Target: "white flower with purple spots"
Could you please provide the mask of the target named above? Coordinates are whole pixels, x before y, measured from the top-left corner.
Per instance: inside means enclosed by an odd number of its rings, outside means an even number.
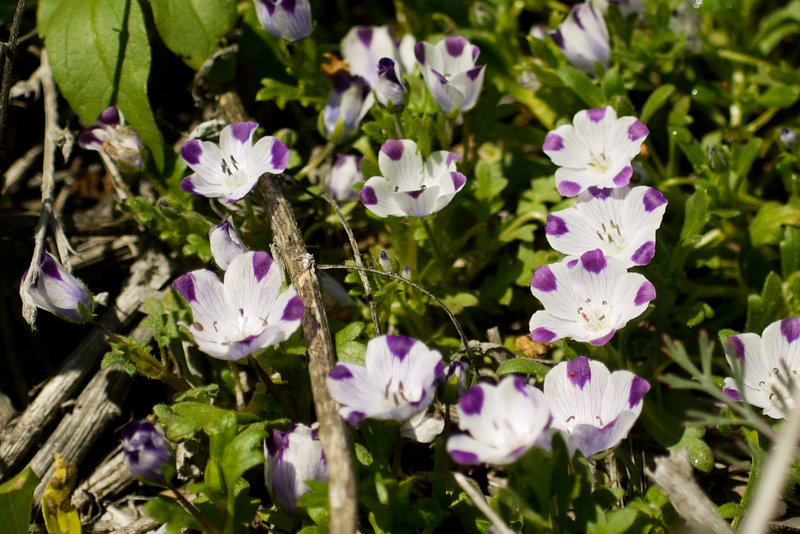
[[[200,350],[213,357],[224,360],[239,360],[258,350],[281,342],[289,338],[300,324],[304,309],[303,302],[291,286],[281,293],[282,278],[280,268],[265,251],[239,253],[231,262],[221,283],[216,274],[208,270],[198,270],[182,275],[173,284],[173,288],[187,300],[192,310],[193,322],[188,328]]]
[[[589,2],[574,5],[567,17],[551,35],[552,39],[574,66],[591,74],[595,74],[595,62],[607,67],[610,59],[610,46],[608,29],[602,14]]]
[[[85,321],[84,315],[92,311],[93,307],[93,299],[85,284],[64,269],[52,254],[45,251],[43,254],[33,280],[27,292],[36,306],[68,321],[80,323]],[[22,278],[24,282],[28,274],[27,270]]]
[[[327,465],[318,431],[301,424],[296,424],[290,432],[272,430],[271,435],[266,438],[264,445],[265,461],[265,479],[267,486],[278,502],[291,512],[295,510],[299,497],[309,491],[306,480],[328,481]]]
[[[610,373],[603,363],[581,356],[572,361],[560,363],[547,373],[544,383],[544,395],[551,408],[553,417],[551,428],[563,434],[571,455],[578,449],[588,458],[617,445],[626,437],[641,413],[644,396],[651,388],[647,381],[626,370],[620,370]]]
[[[237,233],[231,216],[225,222],[220,225],[214,225],[209,231],[209,238],[211,254],[217,264],[221,269],[226,270],[235,257],[247,251],[247,248]]]
[[[380,217],[393,216],[425,216],[443,209],[464,186],[467,178],[456,170],[456,162],[461,158],[457,154],[445,151],[434,152],[424,163],[415,142],[407,139],[401,140],[390,139],[383,144],[380,150],[378,163],[383,176],[375,176],[370,178],[360,192],[360,197],[364,205],[372,212]]]
[[[292,41],[296,41],[308,36],[312,31],[312,18],[309,0],[254,0],[257,18],[266,31],[277,37]]]
[[[631,188],[603,189],[591,187],[579,195],[575,206],[548,215],[545,230],[549,243],[555,250],[571,256],[578,256],[587,251],[600,248],[606,257],[616,257],[628,267],[649,264],[655,252],[655,234],[661,223],[668,202],[658,190],[645,186]]]
[[[459,426],[465,433],[451,435],[445,447],[456,463],[469,465],[481,463],[506,464],[512,463],[543,438],[552,418],[551,409],[542,392],[526,383],[522,376],[510,375],[505,377],[496,385],[485,382],[478,383],[462,395],[458,403]]]
[[[143,159],[144,149],[143,144],[137,132],[131,127],[126,125],[122,114],[116,107],[112,106],[105,110],[99,115],[96,123],[83,130],[78,139],[78,145],[85,149],[104,152],[119,165],[124,172],[134,172],[142,170],[144,163]]]
[[[362,159],[361,156],[337,154],[335,162],[331,170],[327,184],[328,189],[335,200],[340,201],[346,201],[356,197],[356,193],[353,190],[353,186],[358,183],[363,181],[363,175],[361,172],[361,163]]]
[[[181,187],[184,191],[210,198],[222,198],[226,204],[238,201],[249,193],[264,173],[283,173],[288,162],[289,152],[284,143],[272,136],[264,136],[253,145],[253,133],[258,126],[257,122],[243,122],[226,126],[219,135],[219,146],[211,142],[194,139],[187,141],[181,149],[182,156],[194,173],[182,180]]]
[[[470,110],[476,103],[483,84],[485,65],[478,66],[474,65],[480,53],[479,47],[473,45],[466,39],[460,36],[449,36],[435,45],[425,42],[418,42],[415,47],[415,55],[427,86],[434,98],[445,113],[449,115],[456,110],[462,112]]]
[[[343,141],[356,132],[361,119],[366,115],[372,105],[373,98],[369,86],[364,79],[359,76],[354,76],[341,72],[335,76],[333,86],[330,92],[321,116],[321,129],[326,138],[336,143]]]
[[[433,400],[438,382],[444,370],[441,355],[438,351],[430,349],[420,341],[404,336],[385,335],[370,340],[367,345],[364,366],[348,363],[338,363],[327,378],[328,388],[333,398],[341,405],[340,414],[351,425],[358,425],[365,418],[402,421],[427,408]]]
[[[534,296],[542,302],[544,309],[534,313],[530,322],[531,338],[537,342],[547,343],[560,338],[568,338],[598,346],[606,343],[632,319],[644,312],[649,302],[657,296],[654,286],[641,274],[628,272],[623,262],[614,258],[606,258],[600,249],[583,253],[579,259],[538,267],[532,277],[531,290]]]
[[[381,58],[378,64],[378,76],[375,88],[375,93],[378,100],[381,105],[387,107],[391,104],[397,111],[402,110],[405,104],[405,97],[406,89],[399,78],[399,70],[396,62],[389,58]]]
[[[725,346],[726,358],[731,366],[738,365],[742,367],[744,391],[739,391],[735,380],[731,377],[726,378],[724,392],[735,401],[742,400],[763,409],[764,414],[773,418],[786,418],[786,411],[794,408],[791,392],[791,386],[796,383],[796,378],[800,370],[800,318],[795,317],[774,322],[767,326],[761,336],[753,333],[745,333],[728,337]]]
[[[343,39],[341,43],[342,56],[349,66],[349,72],[364,79],[371,88],[375,89],[378,85],[379,69],[379,63],[382,58],[388,58],[396,63],[398,67],[397,75],[401,76],[405,71],[402,67],[400,51],[390,29],[386,26],[358,26],[352,28]]]
[[[544,141],[543,150],[558,167],[555,174],[556,185],[560,194],[569,197],[576,196],[590,187],[607,188],[616,188],[628,185],[633,173],[631,162],[639,153],[641,146],[649,132],[644,123],[631,116],[618,118],[615,109],[608,107],[580,111],[573,117],[573,124],[565,124],[548,133]]]

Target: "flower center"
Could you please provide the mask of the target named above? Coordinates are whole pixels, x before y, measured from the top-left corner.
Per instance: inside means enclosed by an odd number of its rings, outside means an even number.
[[[604,149],[598,154],[594,154],[596,153],[590,151],[589,156],[589,160],[587,164],[588,167],[596,171],[603,173],[607,172],[612,166],[611,160],[606,154]]]
[[[221,161],[221,170],[224,175],[226,175],[226,186],[233,190],[237,189],[247,184],[249,177],[247,171],[239,168],[239,164],[233,155],[230,155],[228,159],[223,157]]]
[[[596,233],[602,244],[603,251],[610,255],[615,256],[619,254],[624,250],[628,243],[627,238],[623,235],[619,226],[615,221],[611,220],[601,223],[600,229],[596,229]]]
[[[591,298],[587,298],[584,305],[578,306],[577,311],[579,318],[584,322],[587,329],[594,331],[608,330],[609,317],[611,309],[606,300],[596,303]]]
[[[395,381],[393,377],[387,384],[384,393],[384,402],[391,407],[396,407],[415,402],[418,402],[422,396],[422,391],[416,391],[407,390],[404,385],[402,380]]]

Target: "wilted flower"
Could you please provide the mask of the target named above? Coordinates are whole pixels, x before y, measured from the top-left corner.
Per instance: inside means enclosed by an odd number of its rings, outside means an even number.
[[[474,464],[481,463],[508,464],[514,462],[541,439],[552,418],[548,404],[541,391],[528,385],[522,377],[509,374],[496,385],[485,382],[478,383],[462,395],[458,405],[459,428],[469,433],[455,434],[449,438],[446,447],[454,461],[460,464]]]
[[[418,340],[403,336],[384,335],[370,340],[367,345],[364,366],[348,363],[338,363],[328,376],[327,383],[331,395],[340,405],[340,414],[350,425],[358,425],[365,418],[404,421],[416,413],[427,408],[433,400],[437,383],[443,371],[441,355],[438,351],[430,349]]]
[[[644,123],[631,116],[618,118],[615,110],[609,106],[605,108],[583,110],[575,114],[572,124],[565,124],[547,134],[542,149],[559,168],[555,172],[556,185],[560,194],[568,197],[575,196],[590,187],[609,188],[627,186],[633,174],[631,160],[640,153],[641,146],[649,132]]]
[[[157,482],[165,480],[162,465],[172,462],[172,453],[161,431],[148,421],[131,421],[120,430],[123,450],[127,467],[134,476],[141,477],[152,482]]]
[[[309,0],[254,0],[256,13],[259,21],[266,31],[277,37],[292,41],[296,41],[308,36],[312,31],[312,20]]]
[[[250,192],[263,173],[282,173],[288,164],[289,151],[285,144],[273,136],[264,136],[253,145],[253,134],[258,125],[254,122],[243,122],[226,126],[219,135],[219,146],[211,142],[194,139],[187,141],[181,149],[182,157],[195,173],[181,180],[181,188],[187,192],[211,198],[223,198],[225,203],[229,204],[240,200]]]
[[[574,66],[591,74],[595,73],[595,61],[604,66],[608,66],[610,56],[609,33],[603,16],[594,7],[591,2],[587,1],[573,6],[567,17],[551,36],[556,44],[562,51],[566,57]]]
[[[34,279],[28,290],[28,293],[37,307],[50,312],[61,318],[72,322],[81,323],[85,321],[81,308],[90,313],[93,308],[93,299],[85,285],[62,267],[55,257],[48,252],[44,252],[38,267],[38,272],[34,274]],[[27,275],[27,271],[23,276],[23,282]]]
[[[371,177],[360,191],[360,197],[364,205],[375,214],[381,217],[392,216],[425,216],[443,209],[466,183],[466,177],[456,170],[455,162],[461,158],[457,154],[445,151],[434,152],[424,164],[414,141],[389,139],[382,145],[379,155],[379,167],[383,175]]]
[[[744,333],[729,337],[725,344],[726,357],[731,367],[737,365],[741,366],[744,391],[739,391],[735,380],[731,377],[725,378],[725,393],[734,400],[742,399],[748,403],[763,409],[763,413],[773,418],[786,418],[786,411],[794,408],[791,390],[800,369],[800,318],[788,318],[768,324],[761,336],[754,333]]]
[[[620,260],[605,257],[601,249],[583,253],[578,260],[547,265],[537,268],[531,280],[531,290],[534,296],[541,301],[545,309],[534,313],[530,322],[531,338],[535,341],[545,343],[565,337],[598,346],[607,343],[617,331],[643,312],[656,295],[654,285],[639,273],[628,273],[625,266]]]
[[[326,461],[317,429],[312,429],[302,424],[296,424],[290,432],[273,430],[264,443],[265,462],[265,479],[267,486],[281,504],[290,511],[294,511],[299,497],[309,491],[306,480],[326,481],[328,477]]]
[[[642,410],[644,396],[650,389],[649,382],[624,369],[610,373],[603,363],[581,356],[572,361],[560,363],[547,373],[544,384],[544,394],[552,411],[553,418],[551,427],[564,435],[570,454],[579,449],[587,458],[615,446],[627,436]]]
[[[622,261],[626,267],[649,264],[655,252],[655,234],[661,223],[668,202],[658,190],[645,186],[632,188],[602,189],[592,187],[580,194],[576,205],[548,215],[545,230],[550,246],[564,254],[577,256],[600,247],[606,257],[614,257]]]
[[[331,170],[328,182],[328,189],[333,197],[338,201],[345,201],[355,197],[356,193],[353,190],[353,186],[357,183],[363,181],[363,176],[361,172],[361,164],[362,158],[359,156],[337,154],[335,162]]]
[[[417,42],[415,49],[416,57],[427,86],[444,113],[449,114],[457,109],[463,112],[472,108],[475,104],[482,88],[485,65],[474,66],[480,52],[479,47],[473,45],[465,38],[458,36],[449,36],[435,45],[424,42]]]
[[[399,72],[396,62],[389,58],[382,58],[378,64],[378,76],[375,88],[375,93],[379,102],[383,106],[387,106],[391,103],[394,108],[399,111],[404,107],[406,87],[399,81]]]
[[[329,94],[322,116],[322,129],[325,136],[333,142],[339,142],[346,139],[356,132],[360,121],[369,110],[372,104],[370,86],[360,77],[341,72],[336,75],[333,86]]]
[[[210,249],[214,260],[221,269],[226,270],[233,259],[240,254],[246,252],[248,249],[236,232],[231,216],[223,224],[212,226],[209,232]]]
[[[292,286],[281,293],[282,278],[280,268],[265,251],[239,253],[230,263],[224,277],[224,284],[213,272],[203,269],[184,274],[173,283],[173,288],[187,300],[192,310],[194,322],[188,327],[200,350],[213,357],[225,360],[236,360],[244,358],[259,349],[279,343],[287,339],[299,326],[304,310],[304,305]]]
[[[144,148],[138,133],[130,126],[126,125],[122,114],[116,107],[112,106],[105,110],[99,115],[96,123],[83,130],[78,139],[78,144],[85,149],[103,151],[117,163],[124,172],[137,172],[143,168],[143,160]]]

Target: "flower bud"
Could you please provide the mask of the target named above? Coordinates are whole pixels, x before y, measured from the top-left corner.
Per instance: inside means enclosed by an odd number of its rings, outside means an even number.
[[[441,399],[447,404],[453,404],[457,402],[459,397],[467,390],[467,377],[466,373],[467,363],[460,360],[451,362],[446,368],[439,385],[439,394]]]
[[[232,221],[232,217],[229,217],[225,222],[220,225],[213,226],[209,231],[209,237],[211,252],[214,260],[221,269],[227,270],[228,266],[233,259],[240,254],[247,251],[247,248],[238,235]]]
[[[312,32],[312,21],[310,4],[308,0],[255,0],[256,15],[259,21],[266,31],[277,37],[292,41],[296,41],[306,37]]]
[[[381,249],[379,255],[379,263],[383,271],[389,273],[393,273],[392,265],[391,264],[390,257],[388,253],[385,249]]]
[[[342,72],[337,75],[334,80],[334,85],[329,94],[322,116],[322,130],[326,138],[334,142],[339,142],[349,137],[357,130],[359,123],[371,106],[373,100],[370,94],[370,88],[363,78]]]
[[[295,509],[299,497],[309,491],[306,480],[326,481],[328,477],[326,461],[317,429],[312,429],[302,424],[297,424],[291,432],[274,431],[265,441],[264,450],[266,458],[265,469],[265,480],[268,487],[278,502],[291,511]]]
[[[574,6],[567,17],[551,36],[556,44],[562,51],[566,57],[574,66],[591,74],[595,74],[595,63],[599,62],[603,67],[608,65],[610,57],[609,33],[603,16],[594,7],[592,3],[588,1]]]
[[[337,154],[336,161],[332,168],[328,182],[328,189],[335,200],[340,201],[345,201],[357,197],[352,187],[357,183],[363,181],[363,176],[361,172],[361,162],[362,158],[358,156]]]
[[[153,482],[157,482],[165,480],[162,464],[169,464],[172,460],[172,453],[161,431],[148,421],[132,421],[121,429],[122,445],[125,456],[126,464],[130,472],[134,475]]]
[[[141,171],[144,164],[143,156],[144,150],[142,142],[136,131],[125,123],[122,113],[113,105],[100,114],[96,123],[83,130],[78,139],[79,144],[83,149],[103,151],[117,163],[122,171],[129,173]]]
[[[381,59],[378,64],[378,77],[375,89],[376,96],[381,105],[387,107],[391,103],[397,111],[401,111],[405,103],[405,95],[406,89],[399,80],[398,71],[395,61],[390,58],[386,57]]]
[[[67,272],[49,252],[44,252],[38,267],[38,273],[34,273],[34,279],[28,291],[35,305],[64,319],[72,322],[83,323],[93,308],[93,299],[83,282]],[[27,271],[23,277],[23,282],[27,275]]]

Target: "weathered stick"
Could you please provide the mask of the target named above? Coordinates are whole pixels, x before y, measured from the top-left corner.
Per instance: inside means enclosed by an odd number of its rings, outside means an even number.
[[[101,501],[107,497],[118,494],[136,480],[125,465],[124,454],[119,446],[111,455],[107,456],[95,470],[75,489],[71,500],[73,507],[79,510],[89,505],[93,502]]]
[[[127,216],[70,215],[61,217],[61,222],[65,231],[72,236],[114,236],[138,233],[138,224],[131,217]],[[0,214],[0,228],[3,228],[3,234],[7,236],[20,237],[28,237],[35,228],[40,218],[39,215],[25,213],[15,214]]]
[[[501,534],[513,534],[513,532],[494,511],[486,501],[485,497],[476,488],[472,486],[470,479],[458,472],[453,473],[454,478],[457,483],[467,495],[476,507],[492,524],[494,532]]]

